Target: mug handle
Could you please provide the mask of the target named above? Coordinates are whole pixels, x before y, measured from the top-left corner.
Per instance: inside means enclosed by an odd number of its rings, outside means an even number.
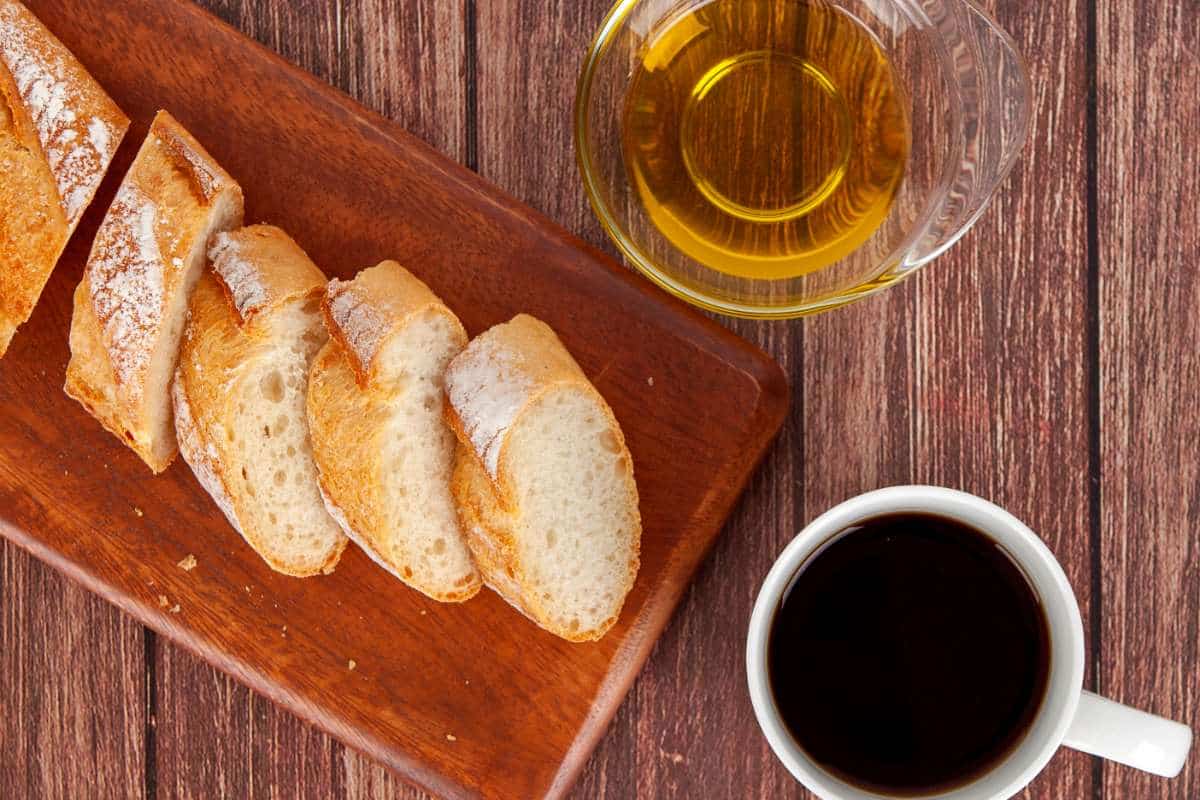
[[[1063,743],[1071,748],[1165,777],[1175,777],[1181,770],[1189,752],[1192,740],[1192,731],[1185,725],[1137,710],[1084,690],[1077,710]]]

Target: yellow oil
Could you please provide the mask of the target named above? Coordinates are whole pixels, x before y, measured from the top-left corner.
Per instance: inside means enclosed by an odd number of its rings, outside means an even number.
[[[624,112],[622,142],[629,175],[652,221],[667,239],[697,261],[727,274],[756,278],[785,278],[813,273],[843,258],[868,240],[886,217],[902,179],[909,149],[909,126],[903,96],[892,67],[874,37],[849,14],[821,0],[714,0],[665,19],[650,35],[637,58]]]

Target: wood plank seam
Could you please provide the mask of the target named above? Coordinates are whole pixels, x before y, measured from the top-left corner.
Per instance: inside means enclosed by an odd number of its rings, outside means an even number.
[[[478,172],[478,122],[477,75],[478,63],[477,12],[475,0],[464,0],[464,35],[465,111],[465,165],[474,172]]]
[[[1097,1],[1088,0],[1085,40],[1085,61],[1087,76],[1087,107],[1085,119],[1086,153],[1086,209],[1087,307],[1086,332],[1088,385],[1088,515],[1091,598],[1088,617],[1092,666],[1091,677],[1093,691],[1102,692],[1103,614],[1102,573],[1102,526],[1101,387],[1100,276],[1098,174],[1098,117]],[[1095,800],[1104,798],[1104,759],[1092,757],[1092,795]]]

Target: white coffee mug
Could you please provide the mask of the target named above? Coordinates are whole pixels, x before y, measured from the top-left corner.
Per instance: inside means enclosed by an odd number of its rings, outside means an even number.
[[[760,591],[750,621],[746,656],[750,697],[759,723],[777,757],[802,784],[825,800],[880,800],[889,797],[849,785],[815,763],[792,739],[776,707],[768,679],[767,650],[772,621],[787,587],[805,560],[834,535],[866,519],[896,512],[924,512],[955,519],[990,536],[1021,566],[1040,598],[1050,630],[1051,662],[1045,697],[1037,716],[1018,745],[989,771],[958,787],[932,795],[940,800],[1001,800],[1015,795],[1043,769],[1061,744],[1163,776],[1173,777],[1181,770],[1190,748],[1192,733],[1186,726],[1124,706],[1082,689],[1085,658],[1083,628],[1077,602],[1063,570],[1045,544],[1022,522],[992,503],[963,492],[931,486],[899,486],[866,493],[830,509],[801,531],[775,562]]]

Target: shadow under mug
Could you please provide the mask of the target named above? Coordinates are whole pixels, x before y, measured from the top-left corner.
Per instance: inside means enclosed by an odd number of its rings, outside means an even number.
[[[1181,770],[1190,748],[1192,733],[1186,726],[1124,706],[1082,689],[1085,659],[1084,634],[1078,605],[1066,576],[1048,547],[1025,525],[1003,509],[976,496],[949,489],[926,486],[900,486],[873,491],[845,501],[814,520],[783,550],[762,586],[750,619],[746,656],[749,690],[758,722],[778,758],[802,784],[825,800],[876,800],[889,797],[850,785],[821,768],[794,742],[776,708],[769,682],[767,650],[772,622],[788,584],[809,556],[836,534],[868,518],[890,513],[923,512],[953,518],[989,536],[1020,565],[1041,600],[1050,632],[1051,654],[1050,674],[1041,708],[1020,743],[989,771],[956,788],[929,796],[945,800],[1001,800],[1015,795],[1041,771],[1062,744],[1162,776],[1173,777]]]

